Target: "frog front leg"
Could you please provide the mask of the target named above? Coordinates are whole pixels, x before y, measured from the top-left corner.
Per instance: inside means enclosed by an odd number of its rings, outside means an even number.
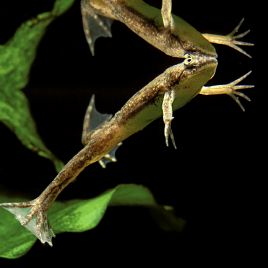
[[[169,136],[175,149],[177,149],[173,133],[171,127],[171,123],[174,118],[173,115],[173,110],[172,105],[174,101],[175,97],[175,90],[170,90],[166,92],[165,92],[162,105],[163,117],[164,125],[165,123],[164,130],[164,134],[166,145],[167,146],[169,146]]]
[[[174,28],[174,24],[172,16],[172,0],[162,0],[162,4],[161,13],[163,21],[164,27],[171,30]]]
[[[238,91],[238,90],[252,88],[255,86],[253,85],[237,85],[248,76],[250,75],[251,71],[241,77],[237,79],[230,83],[222,85],[203,87],[202,88],[199,94],[206,95],[220,95],[225,94],[230,96],[239,106],[242,110],[243,111],[245,111],[245,109],[241,103],[239,99],[239,97],[243,98],[248,101],[250,101],[250,98],[243,93]]]
[[[254,44],[252,43],[241,41],[238,40],[246,36],[250,31],[251,30],[248,30],[242,33],[238,34],[237,34],[241,26],[244,21],[244,19],[242,19],[232,32],[226,35],[221,35],[209,34],[207,33],[201,34],[211,43],[219,44],[228,46],[251,58],[251,56],[245,51],[239,46],[254,46]]]

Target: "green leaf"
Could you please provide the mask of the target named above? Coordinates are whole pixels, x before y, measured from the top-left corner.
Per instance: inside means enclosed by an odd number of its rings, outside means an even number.
[[[73,4],[75,0],[57,0],[54,5],[53,11],[58,15],[56,16],[58,16],[62,14],[68,10]]]
[[[58,16],[64,12],[73,4],[74,0],[56,0],[52,11],[40,14],[35,18],[27,21],[20,26],[13,37],[4,45],[0,45],[0,120],[10,129],[14,132],[23,145],[39,154],[41,156],[50,159],[54,164],[57,170],[62,169],[62,162],[60,161],[48,150],[38,134],[34,121],[31,115],[28,102],[24,94],[21,90],[27,85],[31,66],[35,58],[38,45],[44,34],[48,25]]]
[[[142,206],[147,207],[154,213],[151,215],[156,215],[156,220],[159,221],[160,227],[162,227],[166,230],[181,231],[185,221],[174,216],[171,210],[157,204],[151,192],[145,187],[138,185],[131,184],[129,185],[121,185],[109,190],[94,198],[87,200],[74,200],[66,202],[56,202],[54,204],[49,212],[50,223],[55,233],[70,232],[81,232],[89,230],[97,226],[103,217],[108,206],[128,205],[129,206]],[[32,234],[19,224],[19,222],[9,213],[3,209],[0,208],[0,257],[13,259],[24,255],[32,246],[37,239]],[[0,201],[7,201],[7,196],[0,196]],[[8,201],[14,201],[14,199]]]

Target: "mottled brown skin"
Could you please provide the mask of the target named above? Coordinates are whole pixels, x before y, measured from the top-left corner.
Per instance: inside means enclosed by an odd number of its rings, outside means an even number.
[[[168,55],[174,57],[183,58],[186,52],[198,52],[205,55],[216,57],[216,52],[213,46],[194,28],[186,22],[173,14],[174,21],[175,19],[174,29],[168,29],[164,27],[162,17],[160,10],[149,5],[142,1],[138,0],[82,0],[82,13],[86,13],[87,10],[91,10],[95,13],[121,22],[127,26],[132,31],[152,45]]]

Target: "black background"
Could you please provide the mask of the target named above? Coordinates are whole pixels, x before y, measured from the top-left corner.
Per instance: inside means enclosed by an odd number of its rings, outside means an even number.
[[[255,47],[244,48],[254,57],[250,59],[229,48],[217,46],[219,65],[217,72],[210,84],[228,83],[252,69],[252,74],[244,83],[255,84],[256,88],[245,91],[253,102],[242,101],[246,109],[244,114],[228,96],[198,96],[190,103],[175,113],[173,128],[179,150],[165,147],[162,120],[157,120],[145,129],[126,140],[117,153],[118,162],[102,169],[97,164],[89,167],[80,175],[78,180],[67,188],[58,199],[89,198],[121,183],[134,183],[146,185],[152,191],[159,203],[174,206],[177,214],[188,222],[183,234],[166,233],[159,229],[145,209],[137,208],[109,208],[99,227],[88,232],[79,234],[61,234],[55,239],[53,248],[36,243],[28,254],[17,260],[0,260],[0,267],[31,267],[41,264],[52,265],[52,261],[67,265],[72,261],[87,268],[110,263],[124,267],[134,263],[141,265],[145,261],[154,264],[164,260],[166,266],[180,266],[183,262],[205,264],[239,263],[254,260],[253,254],[260,224],[258,220],[259,190],[266,174],[261,172],[265,160],[264,138],[264,110],[262,104],[264,87],[257,82],[258,21],[260,7],[256,3],[250,4],[227,1],[191,3],[183,1],[173,1],[173,11],[202,32],[225,34],[231,31],[241,18],[246,17],[241,31],[249,28],[253,31],[244,39],[256,43]],[[99,39],[96,43],[95,57],[91,56],[82,31],[79,0],[69,11],[50,25],[38,49],[38,53],[31,72],[30,81],[24,91],[30,102],[31,110],[41,136],[49,148],[60,158],[66,162],[81,149],[80,137],[84,113],[91,95],[95,92],[98,111],[106,113],[114,113],[138,90],[171,65],[178,62],[152,47],[117,21],[112,26],[113,38]],[[34,198],[56,175],[51,163],[24,148],[11,132],[1,123],[0,128],[0,182],[3,189],[16,193],[22,193]],[[33,0],[0,2],[0,43],[5,43],[14,33],[19,24],[39,13],[52,9],[53,0]],[[159,6],[160,1],[147,1]]]

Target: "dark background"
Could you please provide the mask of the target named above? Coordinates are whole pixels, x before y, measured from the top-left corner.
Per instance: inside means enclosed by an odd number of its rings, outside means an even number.
[[[188,264],[195,262],[206,264],[238,263],[252,261],[260,224],[258,220],[259,189],[266,174],[261,172],[265,157],[263,133],[264,111],[262,104],[264,88],[257,82],[258,20],[260,15],[257,3],[249,4],[230,1],[219,1],[212,4],[206,1],[198,4],[174,1],[173,12],[182,17],[202,32],[225,34],[231,31],[241,18],[246,17],[241,31],[249,29],[253,30],[244,40],[256,43],[254,48],[245,48],[254,58],[250,59],[229,48],[217,46],[219,65],[217,72],[210,84],[228,83],[253,69],[252,75],[246,80],[245,84],[255,84],[256,88],[245,91],[253,102],[242,101],[246,109],[244,114],[229,96],[198,96],[190,103],[175,113],[173,128],[179,150],[164,147],[163,124],[161,119],[155,121],[143,131],[134,135],[124,142],[117,154],[118,162],[103,169],[97,164],[89,167],[80,175],[78,180],[67,188],[58,199],[89,198],[121,183],[135,183],[145,185],[152,191],[159,203],[174,206],[177,214],[188,222],[183,234],[166,233],[158,228],[147,210],[139,208],[109,208],[99,227],[88,232],[77,234],[66,233],[58,235],[52,248],[37,243],[28,254],[17,260],[0,260],[0,267],[28,267],[60,261],[62,266],[74,261],[88,267],[112,263],[124,267],[134,263],[142,265],[144,260],[153,264],[163,260],[167,268],[174,262],[177,267],[186,260]],[[96,42],[95,58],[91,56],[82,31],[79,0],[69,11],[51,24],[39,47],[28,85],[24,90],[30,102],[31,110],[41,136],[48,147],[61,159],[66,162],[82,148],[80,140],[83,116],[91,95],[95,93],[98,111],[106,113],[114,113],[138,90],[171,65],[178,62],[152,47],[117,21],[112,26],[113,39],[103,38]],[[1,123],[0,128],[0,173],[1,187],[8,191],[34,197],[55,177],[56,173],[51,163],[24,148],[11,132]],[[22,22],[52,8],[53,0],[0,1],[0,42],[5,44]],[[160,1],[149,1],[159,6]]]

